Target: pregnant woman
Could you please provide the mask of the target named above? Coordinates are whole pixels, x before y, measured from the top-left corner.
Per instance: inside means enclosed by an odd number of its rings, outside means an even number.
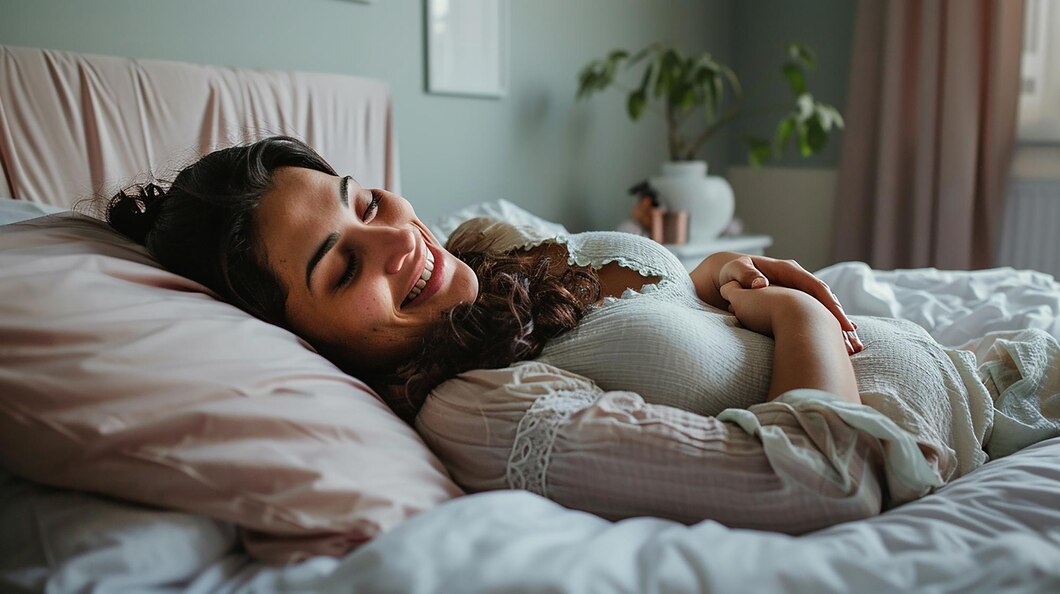
[[[166,187],[151,184],[122,191],[108,205],[111,226],[143,244],[165,267],[203,283],[245,311],[297,333],[343,369],[370,382],[398,414],[411,421],[468,491],[524,487],[568,506],[614,518],[651,514],[690,522],[709,518],[739,526],[797,533],[868,516],[928,492],[994,458],[1060,432],[1060,349],[1050,336],[1034,331],[987,337],[965,350],[945,350],[916,325],[885,319],[849,319],[824,284],[792,262],[727,253],[712,255],[690,274],[661,245],[633,235],[603,232],[550,236],[529,228],[481,218],[465,223],[443,247],[417,218],[409,202],[393,193],[362,187],[296,139],[278,137],[214,152],[186,168]]]

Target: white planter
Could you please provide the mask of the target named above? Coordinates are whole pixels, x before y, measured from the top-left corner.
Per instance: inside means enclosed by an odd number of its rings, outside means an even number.
[[[707,176],[707,162],[701,161],[664,162],[661,175],[650,178],[649,182],[658,192],[661,205],[672,210],[686,210],[689,214],[689,224],[688,237],[690,243],[703,242],[715,239],[732,220],[734,212],[734,196],[732,188],[726,180],[719,176]]]

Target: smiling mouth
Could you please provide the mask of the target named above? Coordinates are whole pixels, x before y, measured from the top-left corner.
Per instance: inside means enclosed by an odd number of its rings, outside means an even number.
[[[408,304],[417,297],[418,297],[432,276],[434,268],[434,256],[428,248],[426,251],[426,257],[423,270],[420,276],[402,303],[402,307]]]

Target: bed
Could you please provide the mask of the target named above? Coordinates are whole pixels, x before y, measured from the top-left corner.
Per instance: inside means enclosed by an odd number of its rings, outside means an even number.
[[[226,458],[206,468],[190,453],[177,464],[171,452],[130,448],[129,418],[89,408],[52,416],[28,412],[25,400],[106,399],[125,389],[124,353],[98,358],[99,335],[56,340],[69,326],[113,314],[89,293],[72,297],[54,282],[110,270],[113,282],[150,284],[180,294],[167,306],[191,316],[214,307],[196,323],[231,323],[224,328],[248,328],[245,345],[270,339],[306,365],[327,365],[294,337],[274,336],[213,300],[204,288],[157,272],[146,255],[107,237],[88,217],[66,214],[82,197],[166,170],[198,151],[279,132],[300,136],[366,185],[398,189],[398,171],[389,92],[377,81],[327,75],[251,71],[0,47],[0,210],[3,223],[22,222],[0,230],[0,337],[0,590],[7,592],[659,592],[1033,592],[1060,591],[1060,439],[1047,440],[955,480],[936,493],[878,516],[797,537],[729,528],[709,520],[690,526],[647,516],[616,522],[562,507],[528,492],[504,490],[462,496],[435,459],[401,459],[409,473],[359,459],[369,445],[334,445],[343,459],[326,460],[333,472],[387,477],[385,481],[325,486],[339,494],[353,492],[350,507],[290,518],[278,512],[299,505],[315,513],[316,500],[301,499],[299,474],[287,488],[263,487],[272,498],[295,497],[258,514],[251,498],[194,491],[196,505],[157,486],[172,482],[175,468],[193,469],[201,485],[241,476],[239,464],[261,458]],[[962,273],[933,270],[874,271],[859,263],[843,263],[818,272],[834,289],[851,313],[906,318],[923,326],[941,343],[953,346],[989,331],[1035,326],[1060,338],[1060,284],[1046,274],[1006,269]],[[295,375],[301,404],[349,407],[378,419],[400,453],[416,447],[415,434],[402,434],[365,386],[319,366],[308,380],[304,370],[293,363],[255,371],[284,386],[257,400],[282,407]],[[247,394],[212,402],[210,414],[141,413],[158,427],[180,432],[171,449],[199,454],[208,449],[200,438],[217,426],[246,420],[248,414],[208,416],[253,399]],[[157,335],[187,341],[181,360],[195,362],[223,355],[172,330],[172,321],[138,318],[137,332],[119,337],[149,353]],[[153,368],[141,381],[163,393],[195,374],[199,382],[228,383],[226,372],[184,367]],[[532,215],[501,201],[456,213],[437,227],[444,232],[458,220],[481,213],[532,221]],[[28,341],[40,353],[59,344],[70,367],[58,374],[55,361],[14,349]],[[412,481],[430,483],[400,501],[379,503],[387,490]],[[296,464],[325,463],[321,449],[292,449],[284,451]],[[117,436],[126,441],[84,455],[85,431],[103,442]],[[131,295],[113,293],[103,302],[140,312]],[[329,519],[357,538],[321,536]],[[67,431],[62,441],[36,423],[42,419]],[[64,469],[63,480],[50,480],[44,468]],[[293,544],[306,555],[283,557]],[[90,390],[103,375],[108,389]],[[22,370],[39,371],[29,383]],[[33,285],[45,273],[51,284]],[[91,327],[105,334],[116,325]],[[364,505],[375,516],[367,526]],[[310,482],[319,489],[323,471]],[[301,561],[284,565],[259,560]]]

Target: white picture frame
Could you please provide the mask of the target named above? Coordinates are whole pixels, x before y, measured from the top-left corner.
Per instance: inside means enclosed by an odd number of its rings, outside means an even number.
[[[510,0],[426,0],[427,89],[428,93],[493,98],[503,98],[508,92],[509,31]]]

